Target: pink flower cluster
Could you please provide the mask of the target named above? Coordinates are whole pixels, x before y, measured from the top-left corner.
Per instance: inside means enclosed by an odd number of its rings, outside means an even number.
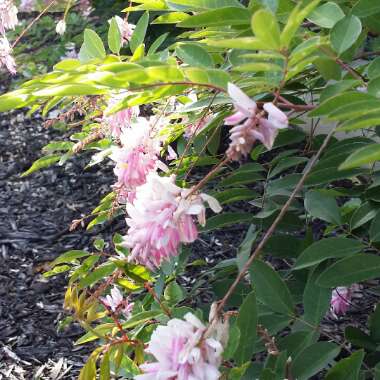
[[[225,119],[225,124],[235,126],[231,129],[230,136],[231,141],[226,155],[232,160],[238,161],[243,156],[248,155],[252,148],[255,141],[259,140],[265,145],[267,149],[271,149],[279,130],[288,127],[288,119],[286,115],[272,103],[266,103],[263,107],[268,117],[264,117],[264,112],[258,112],[257,106],[256,102],[249,98],[240,88],[230,82],[228,85],[228,92],[233,101],[235,108],[235,113]]]
[[[126,221],[129,228],[127,234],[124,238],[124,245],[132,250],[129,259],[153,269],[158,267],[165,261],[178,254],[179,243],[191,243],[197,238],[198,233],[194,218],[195,216],[202,226],[205,222],[205,209],[204,202],[207,202],[214,212],[221,212],[220,204],[212,197],[205,194],[191,194],[191,189],[185,189],[178,187],[175,183],[175,176],[168,177],[160,176],[155,172],[150,172],[147,177],[146,183],[136,189],[136,194],[133,202],[127,204],[127,212],[129,216]]]
[[[101,298],[102,302],[114,313],[121,313],[128,320],[130,316],[134,306],[134,303],[130,303],[126,298],[125,300],[119,289],[115,286],[111,289],[111,290],[110,294],[103,298]]]
[[[18,22],[17,14],[18,12],[17,7],[14,5],[12,0],[2,0],[0,3],[0,67],[5,66],[12,75],[16,74],[16,64],[14,59],[11,54],[12,52],[12,48],[5,34],[6,30],[14,30]]]
[[[212,337],[204,337],[206,328],[202,323],[195,315],[189,313],[185,315],[184,320],[177,319],[173,319],[168,322],[166,326],[159,326],[153,333],[146,351],[155,357],[156,362],[143,364],[141,367],[143,374],[135,376],[135,380],[218,380],[221,374],[218,368],[221,365],[223,348],[222,344],[216,339]]]

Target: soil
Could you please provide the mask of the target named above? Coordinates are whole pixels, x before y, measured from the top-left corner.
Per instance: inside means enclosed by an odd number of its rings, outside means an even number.
[[[90,247],[98,232],[99,228],[90,233],[83,233],[83,231],[69,232],[68,228],[72,220],[88,213],[108,191],[113,179],[112,168],[106,168],[99,172],[95,169],[84,171],[85,158],[73,160],[63,167],[55,166],[21,179],[20,174],[28,168],[34,160],[41,156],[41,147],[53,139],[58,140],[62,138],[61,133],[42,126],[42,120],[34,117],[32,122],[21,112],[6,115],[2,113],[0,123],[0,379],[75,379],[89,349],[85,347],[73,347],[72,343],[81,333],[80,328],[74,324],[67,330],[57,333],[57,324],[63,315],[62,304],[66,281],[63,275],[48,279],[42,276],[46,263],[52,260],[66,250]]]

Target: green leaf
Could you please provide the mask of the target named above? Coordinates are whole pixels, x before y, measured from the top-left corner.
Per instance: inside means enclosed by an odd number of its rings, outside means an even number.
[[[86,257],[91,255],[91,253],[86,251],[80,250],[69,250],[57,258],[50,264],[52,267],[59,264],[64,263],[70,263],[80,258]]]
[[[109,262],[97,268],[92,272],[87,275],[88,276],[83,277],[79,283],[79,287],[82,288],[90,286],[107,277],[113,273],[117,267],[116,266],[113,262]]]
[[[350,155],[339,167],[340,170],[349,169],[361,166],[366,164],[370,164],[380,160],[380,143],[375,143],[366,146],[357,150]]]
[[[21,177],[24,177],[33,173],[34,172],[44,168],[46,168],[56,163],[61,159],[61,155],[51,155],[49,156],[41,157],[40,159],[36,160],[28,170],[21,174]]]
[[[362,30],[362,26],[359,18],[353,15],[349,15],[337,22],[331,31],[330,36],[332,46],[336,52],[340,55],[351,47],[356,41],[360,35]]]
[[[177,25],[179,27],[189,28],[200,27],[216,26],[235,25],[250,25],[250,13],[247,9],[239,7],[222,7],[224,8],[215,9],[208,11],[199,13],[195,15],[191,16]]]
[[[244,239],[244,240],[240,246],[236,258],[236,262],[239,269],[239,271],[241,271],[246,263],[250,256],[253,244],[256,239],[258,235],[258,231],[254,225],[251,225],[248,230]]]
[[[371,339],[375,341],[376,343],[380,343],[380,306],[379,302],[376,306],[375,311],[370,315],[369,320],[369,325],[370,335]]]
[[[208,52],[204,48],[197,44],[185,43],[180,45],[176,47],[176,55],[184,62],[192,66],[196,66],[209,68],[213,68],[213,62],[212,58]]]
[[[80,372],[79,379],[80,380],[96,380],[96,359],[91,355],[84,366],[83,367]]]
[[[370,0],[358,0],[352,9],[352,13],[357,16],[362,18],[378,14],[380,11],[380,3],[376,1]]]
[[[324,380],[355,380],[359,379],[359,373],[364,356],[364,350],[360,350],[355,352],[347,358],[342,359],[333,367],[329,370]]]
[[[251,25],[253,31],[256,37],[267,44],[267,50],[271,49],[278,50],[280,47],[280,29],[277,20],[275,16],[271,11],[262,9],[254,13],[252,18]]]
[[[371,223],[370,229],[369,232],[370,241],[373,242],[379,242],[380,240],[380,212],[377,212],[377,213],[372,222]]]
[[[347,340],[355,346],[358,347],[364,348],[370,351],[374,351],[377,347],[376,343],[372,340],[370,336],[358,328],[352,326],[348,326],[345,330],[344,335],[346,339]]]
[[[208,219],[205,227],[200,231],[207,232],[216,229],[232,225],[239,224],[243,224],[250,223],[253,218],[252,214],[248,213],[241,213],[227,212],[222,214],[214,216]]]
[[[98,34],[94,31],[90,29],[85,29],[84,34],[84,45],[86,52],[89,56],[91,58],[97,58],[104,59],[106,56],[104,45],[101,39]]]
[[[225,7],[242,7],[238,0],[170,0],[171,5],[175,4],[186,7],[187,6],[191,9],[213,9]]]
[[[320,286],[327,287],[349,286],[351,284],[376,278],[379,276],[380,270],[380,257],[372,254],[358,254],[339,261],[330,266],[328,269],[321,274],[317,281]]]
[[[255,292],[253,290],[244,300],[239,310],[239,313],[237,318],[236,325],[240,331],[240,340],[239,344],[235,353],[235,359],[238,365],[240,365],[248,361],[252,358],[254,352],[257,333],[257,309]]]
[[[271,178],[279,174],[285,170],[298,165],[303,164],[308,161],[308,159],[304,157],[288,157],[279,161],[277,165],[271,170],[269,175],[268,178]]]
[[[311,22],[317,25],[324,28],[332,28],[338,21],[342,19],[345,15],[341,8],[336,3],[328,2],[315,9],[312,13],[308,18]]]
[[[234,188],[211,194],[222,204],[227,204],[239,201],[246,200],[251,200],[256,198],[259,197],[259,194],[253,190],[244,188]]]
[[[340,211],[335,198],[332,197],[318,191],[311,190],[306,193],[304,202],[306,211],[312,216],[334,224],[340,225],[342,222]]]
[[[295,8],[293,4],[291,9],[293,9],[289,16],[286,24],[282,31],[281,36],[281,46],[287,48],[290,44],[302,23],[306,17],[308,17],[311,12],[316,8],[320,1],[321,0],[314,0],[307,5],[303,7],[303,3],[299,3]]]
[[[377,57],[370,63],[367,69],[368,76],[371,80],[376,78],[380,76],[380,57]]]
[[[185,293],[182,287],[175,282],[177,281],[171,281],[166,287],[164,293],[164,298],[170,305],[174,305],[182,301],[185,297]]]
[[[242,49],[247,50],[261,50],[259,49],[265,50],[267,47],[265,43],[257,38],[253,37],[237,37],[239,38],[229,39],[217,40],[207,39],[202,42],[208,43],[206,45],[213,46],[223,48]]]
[[[256,291],[256,296],[258,300],[273,310],[280,313],[288,315],[294,315],[294,307],[292,298],[288,288],[284,281],[281,278],[278,273],[267,264],[259,260],[255,260],[252,264],[249,270],[250,279],[253,287]]]
[[[100,95],[106,93],[106,90],[97,85],[84,83],[78,83],[76,84],[65,84],[54,86],[50,86],[43,89],[39,90],[34,93],[37,96],[41,97],[64,96],[70,96],[93,95]]]
[[[148,56],[155,53],[157,50],[162,44],[166,39],[168,37],[169,33],[164,33],[155,40],[150,47],[147,54]]]
[[[317,241],[303,251],[297,260],[293,269],[296,270],[303,269],[312,266],[330,258],[338,258],[351,256],[362,251],[365,247],[360,241],[343,237],[330,237]]]
[[[119,54],[121,46],[121,33],[116,20],[114,16],[111,20],[109,29],[108,34],[108,45],[111,51],[116,54]]]
[[[189,16],[187,13],[183,12],[172,12],[161,15],[155,19],[154,20],[151,24],[174,24],[182,21],[188,18]]]
[[[231,369],[228,375],[228,380],[241,380],[246,373],[248,369],[252,363],[253,362],[249,361],[245,363],[238,367],[235,367]]]
[[[369,100],[373,100],[377,98],[367,94],[355,91],[347,91],[349,92],[342,93],[329,98],[323,102],[316,108],[312,111],[308,113],[309,117],[314,117],[323,116],[330,113],[334,111],[338,108],[354,102]]]
[[[110,366],[109,351],[104,354],[102,359],[101,362],[99,376],[100,376],[100,380],[110,380],[111,377],[110,376],[111,371]]]
[[[330,306],[331,294],[331,289],[321,287],[315,282],[321,273],[322,269],[321,267],[317,267],[310,273],[304,290],[303,297],[304,314],[303,319],[314,326],[318,326],[322,319],[326,314]]]
[[[371,220],[376,216],[378,209],[378,208],[373,205],[373,204],[369,202],[365,202],[355,211],[351,218],[350,223],[350,229],[353,230],[362,226]]]
[[[132,53],[134,53],[138,47],[142,44],[145,38],[146,33],[149,21],[149,13],[145,12],[140,18],[136,25],[129,43]]]
[[[260,180],[264,179],[262,175],[260,173],[251,171],[240,171],[238,170],[234,173],[233,173],[219,182],[219,186],[222,187],[233,186],[258,182]]]
[[[297,331],[279,339],[278,344],[280,351],[286,351],[289,356],[294,360],[303,349],[311,344],[313,339],[313,333],[306,331]]]
[[[43,277],[47,278],[53,276],[69,271],[72,268],[68,265],[57,265],[51,270],[44,273],[43,272]]]
[[[307,380],[331,363],[335,357],[339,354],[340,348],[336,345],[332,343],[328,342],[317,342],[304,350],[297,356],[292,364],[292,375],[298,380]]]
[[[227,360],[232,359],[239,345],[240,341],[241,334],[239,329],[235,324],[230,328],[228,340],[227,344],[223,352],[223,358]]]

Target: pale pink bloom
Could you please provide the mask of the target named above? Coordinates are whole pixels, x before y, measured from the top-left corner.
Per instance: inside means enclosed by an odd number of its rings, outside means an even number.
[[[37,0],[22,0],[19,6],[19,10],[22,12],[30,12],[34,10],[35,8],[35,1]]]
[[[183,320],[179,319],[171,319],[166,326],[158,326],[152,335],[146,352],[154,356],[157,361],[152,363],[147,363],[140,366],[143,374],[135,376],[135,380],[218,380],[221,374],[218,368],[221,365],[223,348],[222,344],[214,338],[207,338],[203,336],[206,330],[206,328],[200,320],[193,314],[187,313]]]
[[[178,255],[178,248],[181,243],[192,243],[199,234],[193,217],[198,217],[199,222],[204,223],[205,219],[205,209],[204,202],[208,203],[216,212],[220,212],[220,206],[214,198],[205,194],[195,195],[190,195],[191,189],[182,189],[175,184],[175,176],[168,177],[160,176],[153,171],[148,174],[145,185],[137,187],[134,202],[127,204],[127,212],[129,216],[126,221],[129,228],[127,234],[124,238],[124,246],[131,248],[130,260],[145,265],[151,269],[159,267],[163,261],[167,261],[172,257]]]
[[[101,299],[106,306],[110,308],[113,313],[122,313],[127,320],[130,316],[134,305],[134,303],[130,303],[126,298],[125,300],[119,289],[115,286],[111,289],[111,294],[101,298]]]
[[[16,74],[17,70],[16,69],[16,63],[14,59],[11,54],[12,53],[12,49],[7,38],[5,37],[0,37],[0,67],[4,65],[12,75]]]
[[[269,117],[265,118],[262,112],[257,112],[257,104],[235,85],[229,82],[228,87],[228,92],[233,101],[235,108],[235,113],[225,119],[225,124],[235,126],[231,129],[230,136],[231,142],[227,154],[230,159],[234,160],[238,160],[243,156],[247,156],[251,150],[255,141],[258,140],[262,142],[267,149],[271,149],[279,130],[288,127],[288,119],[286,115],[272,103],[268,103],[264,104],[264,109],[267,113]]]
[[[116,163],[114,172],[118,179],[118,185],[122,185],[127,189],[131,190],[145,183],[146,177],[150,171],[155,169],[157,160],[155,156],[148,153],[145,153],[143,147],[137,147],[133,150],[129,150],[122,147],[114,150],[111,157]]]
[[[102,118],[104,123],[109,126],[111,134],[114,138],[119,138],[124,128],[131,126],[132,119],[137,118],[139,114],[139,109],[138,105],[133,107],[130,107],[117,112],[110,115],[106,115]],[[112,97],[109,101],[105,113],[106,114],[118,103],[126,96],[118,94]]]
[[[346,313],[350,306],[352,295],[352,288],[344,287],[336,287],[332,292],[331,303],[330,301],[331,310],[332,314],[336,317],[340,315],[344,315]]]
[[[59,21],[56,26],[56,33],[62,36],[66,31],[66,23],[64,19],[63,19]]]
[[[167,151],[168,151],[167,160],[175,160],[179,157],[178,156],[174,149],[169,145],[168,144]]]
[[[119,28],[121,36],[121,40],[122,44],[128,43],[130,40],[132,36],[133,32],[135,28],[135,25],[128,22],[127,19],[123,19],[119,16],[115,16],[115,19]]]
[[[0,3],[0,33],[4,35],[5,31],[10,29],[14,30],[16,26],[18,23],[17,13],[18,13],[17,7],[14,5],[12,0],[1,0]]]

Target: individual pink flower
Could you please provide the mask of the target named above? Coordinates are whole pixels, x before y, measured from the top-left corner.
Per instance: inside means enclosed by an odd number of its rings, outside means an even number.
[[[269,117],[264,118],[264,112],[258,112],[257,108],[257,104],[235,85],[229,82],[228,87],[228,92],[233,101],[235,108],[235,113],[225,119],[225,124],[234,126],[230,132],[230,145],[227,151],[227,156],[232,160],[238,160],[243,156],[247,156],[251,150],[255,141],[259,140],[265,145],[267,149],[271,149],[279,129],[288,127],[288,119],[286,115],[272,103],[268,103],[264,104],[264,109]]]
[[[134,303],[130,303],[126,298],[125,300],[119,289],[115,286],[111,289],[111,294],[106,296],[106,297],[101,298],[101,299],[106,306],[114,313],[122,313],[127,320],[130,316],[134,305]]]
[[[132,250],[128,259],[144,265],[152,270],[160,266],[162,262],[168,260],[172,257],[178,255],[178,248],[181,243],[191,243],[197,238],[198,233],[194,218],[198,216],[198,221],[202,223],[205,221],[205,201],[218,213],[221,209],[217,201],[212,197],[202,194],[190,194],[191,189],[183,189],[175,185],[175,176],[168,177],[160,176],[155,172],[150,172],[144,185],[137,187],[134,202],[127,204],[128,217],[126,221],[129,228],[127,234],[124,238],[124,245]]]
[[[139,109],[138,105],[133,107],[130,107],[117,112],[113,114],[104,116],[102,121],[109,126],[111,134],[114,138],[119,138],[122,132],[126,127],[130,126],[133,118],[137,118],[139,115]],[[125,97],[120,95],[116,95],[111,98],[105,111],[105,115],[109,111],[118,103]]]
[[[146,352],[154,356],[156,362],[150,363],[146,363],[140,366],[143,374],[135,376],[135,380],[218,380],[221,374],[218,368],[221,365],[223,348],[222,344],[217,340],[211,337],[204,337],[206,328],[198,318],[191,313],[186,313],[184,320],[178,319],[171,319],[166,326],[158,326],[152,335]]]
[[[330,301],[331,310],[332,314],[336,317],[343,315],[347,312],[351,304],[352,292],[353,289],[348,287],[336,287],[332,292],[331,303]]]
[[[0,67],[4,65],[12,75],[13,75],[17,73],[16,67],[16,63],[12,55],[11,56],[12,50],[12,49],[7,38],[5,37],[0,37]]]
[[[124,44],[128,43],[132,36],[133,32],[135,28],[135,25],[128,22],[127,19],[123,19],[119,16],[115,16],[115,19],[119,28],[121,36],[121,40],[122,44]]]
[[[10,29],[14,30],[16,26],[18,23],[17,13],[18,13],[17,7],[14,5],[12,0],[1,0],[0,3],[0,33],[5,35],[5,31]]]

